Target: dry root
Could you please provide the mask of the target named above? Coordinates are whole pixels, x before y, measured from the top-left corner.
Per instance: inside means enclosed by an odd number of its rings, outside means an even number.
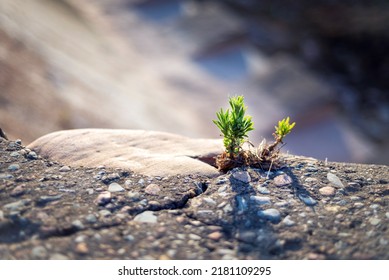
[[[256,151],[248,150],[242,150],[238,153],[234,155],[231,155],[225,152],[216,157],[216,165],[220,171],[227,172],[227,171],[237,167],[249,167],[258,168],[266,170],[273,169],[278,169],[280,165],[278,154],[279,154],[279,149],[269,148],[269,146],[261,146]]]

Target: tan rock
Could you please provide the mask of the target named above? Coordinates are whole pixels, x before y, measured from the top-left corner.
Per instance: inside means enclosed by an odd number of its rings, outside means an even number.
[[[222,152],[223,148],[221,139],[193,139],[178,135],[162,132],[138,130],[100,129],[77,129],[54,132],[46,135],[29,144],[28,148],[33,150],[43,157],[70,166],[97,167],[103,165],[109,168],[119,168],[150,176],[162,176],[198,174],[208,176],[215,176],[219,174],[218,170],[209,164],[214,162],[214,157]]]

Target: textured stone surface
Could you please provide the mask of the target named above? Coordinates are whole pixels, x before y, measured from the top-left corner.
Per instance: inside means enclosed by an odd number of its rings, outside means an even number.
[[[103,166],[110,168],[119,168],[151,176],[160,176],[198,174],[208,176],[215,176],[219,174],[216,168],[208,164],[214,161],[213,157],[221,153],[223,149],[221,140],[203,139],[193,139],[169,133],[138,130],[89,129],[79,129],[54,132],[37,139],[28,146],[43,157],[70,166],[98,167]]]

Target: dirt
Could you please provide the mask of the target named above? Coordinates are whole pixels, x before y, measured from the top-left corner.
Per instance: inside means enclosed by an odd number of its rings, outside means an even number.
[[[0,137],[0,259],[389,259],[389,166],[326,162],[308,158],[284,155],[284,167],[273,172],[257,169],[237,169],[213,178],[194,176],[146,177],[127,170],[100,168],[67,167],[44,159],[24,147],[20,141],[9,141]]]

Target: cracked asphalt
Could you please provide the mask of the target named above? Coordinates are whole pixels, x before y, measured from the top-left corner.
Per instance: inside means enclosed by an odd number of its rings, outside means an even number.
[[[26,148],[18,141],[10,141],[0,138],[0,259],[389,259],[389,206],[388,166],[329,163],[293,156],[285,159],[285,167],[271,172],[257,169],[237,169],[214,178],[195,176],[146,177],[121,169],[70,167],[45,160]]]

